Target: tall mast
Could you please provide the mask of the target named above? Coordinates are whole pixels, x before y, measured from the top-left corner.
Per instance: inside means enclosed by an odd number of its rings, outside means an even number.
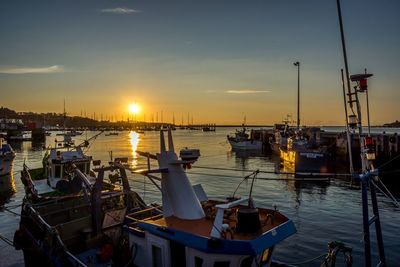
[[[298,61],[294,62],[294,66],[297,66],[298,73],[297,92],[297,129],[300,129],[300,63],[301,62]]]
[[[358,135],[360,142],[360,151],[362,170],[362,175],[357,175],[352,172],[353,176],[359,178],[361,182],[362,205],[363,219],[363,229],[364,249],[365,267],[372,267],[371,255],[370,226],[374,223],[380,262],[377,266],[386,266],[382,234],[375,186],[371,181],[371,179],[379,179],[377,176],[377,172],[374,168],[372,161],[375,157],[374,152],[374,144],[371,136],[365,137],[362,134],[361,106],[359,100],[358,93],[367,92],[367,79],[373,75],[371,74],[358,74],[349,76],[348,66],[344,34],[342,17],[341,13],[340,0],[337,0],[337,8],[339,20],[342,45],[348,91],[348,102],[345,102],[345,111],[347,115],[347,103],[348,103],[352,112],[352,115],[346,117],[346,125],[348,125],[354,129],[358,128]],[[373,214],[372,218],[369,217],[368,190],[370,191]],[[348,127],[346,128],[349,145],[349,151],[351,151],[351,140]],[[350,87],[350,80],[358,84],[353,88]],[[357,117],[352,107],[355,103],[357,111]],[[350,162],[352,161],[351,155],[349,158]],[[368,95],[367,97],[367,107],[368,105]],[[368,110],[368,118],[369,116],[369,108]],[[342,79],[344,85],[344,79]]]
[[[63,127],[65,131],[66,125],[66,112],[65,103],[65,99],[64,97],[63,106]]]

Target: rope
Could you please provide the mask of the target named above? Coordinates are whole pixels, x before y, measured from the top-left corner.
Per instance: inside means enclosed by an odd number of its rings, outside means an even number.
[[[379,174],[383,175],[384,174],[393,174],[400,173],[400,169],[396,170],[388,171],[379,171]]]
[[[129,267],[132,263],[135,267],[134,262],[134,261],[137,255],[137,251],[138,247],[136,243],[134,243],[131,247],[130,251],[132,256],[131,257],[124,267]]]
[[[210,169],[217,170],[235,171],[238,171],[253,172],[253,170],[241,169],[227,168],[215,167],[199,166],[192,166],[192,168]],[[262,172],[261,170],[260,172]]]
[[[10,210],[7,208],[3,208],[3,210],[8,212],[16,216],[19,216],[20,218],[21,215],[15,212]]]
[[[14,204],[16,205],[12,205],[5,207],[8,209],[14,209],[22,206],[22,204]]]
[[[4,241],[5,243],[13,247],[14,247],[13,241],[4,236],[0,233],[0,240]]]
[[[300,265],[309,263],[318,259],[327,255],[327,253],[322,253],[324,254],[321,254],[315,257],[301,262],[289,263],[284,263],[287,265]]]
[[[387,165],[397,159],[400,158],[400,154],[398,155],[393,158],[382,164],[378,167],[376,168],[379,169]]]
[[[280,181],[330,181],[331,178],[315,178],[311,177],[297,178],[283,178],[277,177],[279,178],[262,177],[258,177],[257,179],[262,180],[268,180],[275,181],[273,180]],[[234,178],[243,179],[243,177],[241,176],[236,176],[230,175],[232,176],[227,175],[217,174],[206,173],[198,172],[190,172],[190,174],[203,175],[211,176],[216,177]]]
[[[383,192],[383,190],[378,186],[377,186],[373,180],[371,180],[372,184],[383,194],[389,199],[392,200],[393,204],[399,208],[400,208],[400,206],[399,202],[397,202],[396,198],[395,198],[383,183],[381,180],[379,180],[380,184],[386,191],[389,195],[389,196]]]
[[[345,176],[352,176],[352,174],[348,173],[315,173],[301,172],[295,173],[297,172],[281,172],[273,171],[259,170],[259,173],[274,174],[297,175],[295,174],[307,174],[311,176],[314,174],[316,175],[330,177]],[[208,169],[215,170],[233,171],[248,172],[253,172],[253,170],[243,169],[225,168],[217,167],[197,166],[192,166],[192,168]]]

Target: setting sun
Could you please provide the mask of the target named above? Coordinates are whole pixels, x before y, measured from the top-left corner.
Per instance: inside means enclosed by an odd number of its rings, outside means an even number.
[[[130,113],[134,114],[138,114],[140,111],[140,106],[137,104],[129,104],[128,109]]]

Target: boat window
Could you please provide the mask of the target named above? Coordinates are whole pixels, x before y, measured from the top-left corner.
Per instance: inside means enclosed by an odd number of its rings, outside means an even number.
[[[186,265],[186,257],[185,246],[182,244],[171,240],[170,243],[170,250],[171,262],[171,266],[176,266],[185,267]]]
[[[163,267],[162,254],[161,248],[153,245],[152,248],[152,253],[153,267]]]
[[[252,266],[253,258],[254,257],[250,256],[245,258],[241,261],[240,267],[250,267]]]
[[[195,267],[202,267],[204,260],[201,258],[196,256],[194,257],[195,263]]]
[[[212,266],[215,267],[229,267],[230,265],[230,261],[215,261],[214,265]]]
[[[61,165],[54,165],[54,171],[55,169],[54,173],[54,177],[57,178],[61,178]]]

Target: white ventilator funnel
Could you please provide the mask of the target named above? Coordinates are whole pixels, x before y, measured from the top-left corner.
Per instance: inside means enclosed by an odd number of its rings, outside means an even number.
[[[191,220],[204,218],[205,215],[200,203],[182,166],[174,150],[171,129],[168,129],[168,141],[169,151],[166,152],[164,136],[162,131],[160,131],[160,153],[157,154],[158,164],[161,169],[168,169],[168,172],[162,174],[162,179],[161,183],[162,193],[163,209],[164,217],[175,216],[179,218]]]

